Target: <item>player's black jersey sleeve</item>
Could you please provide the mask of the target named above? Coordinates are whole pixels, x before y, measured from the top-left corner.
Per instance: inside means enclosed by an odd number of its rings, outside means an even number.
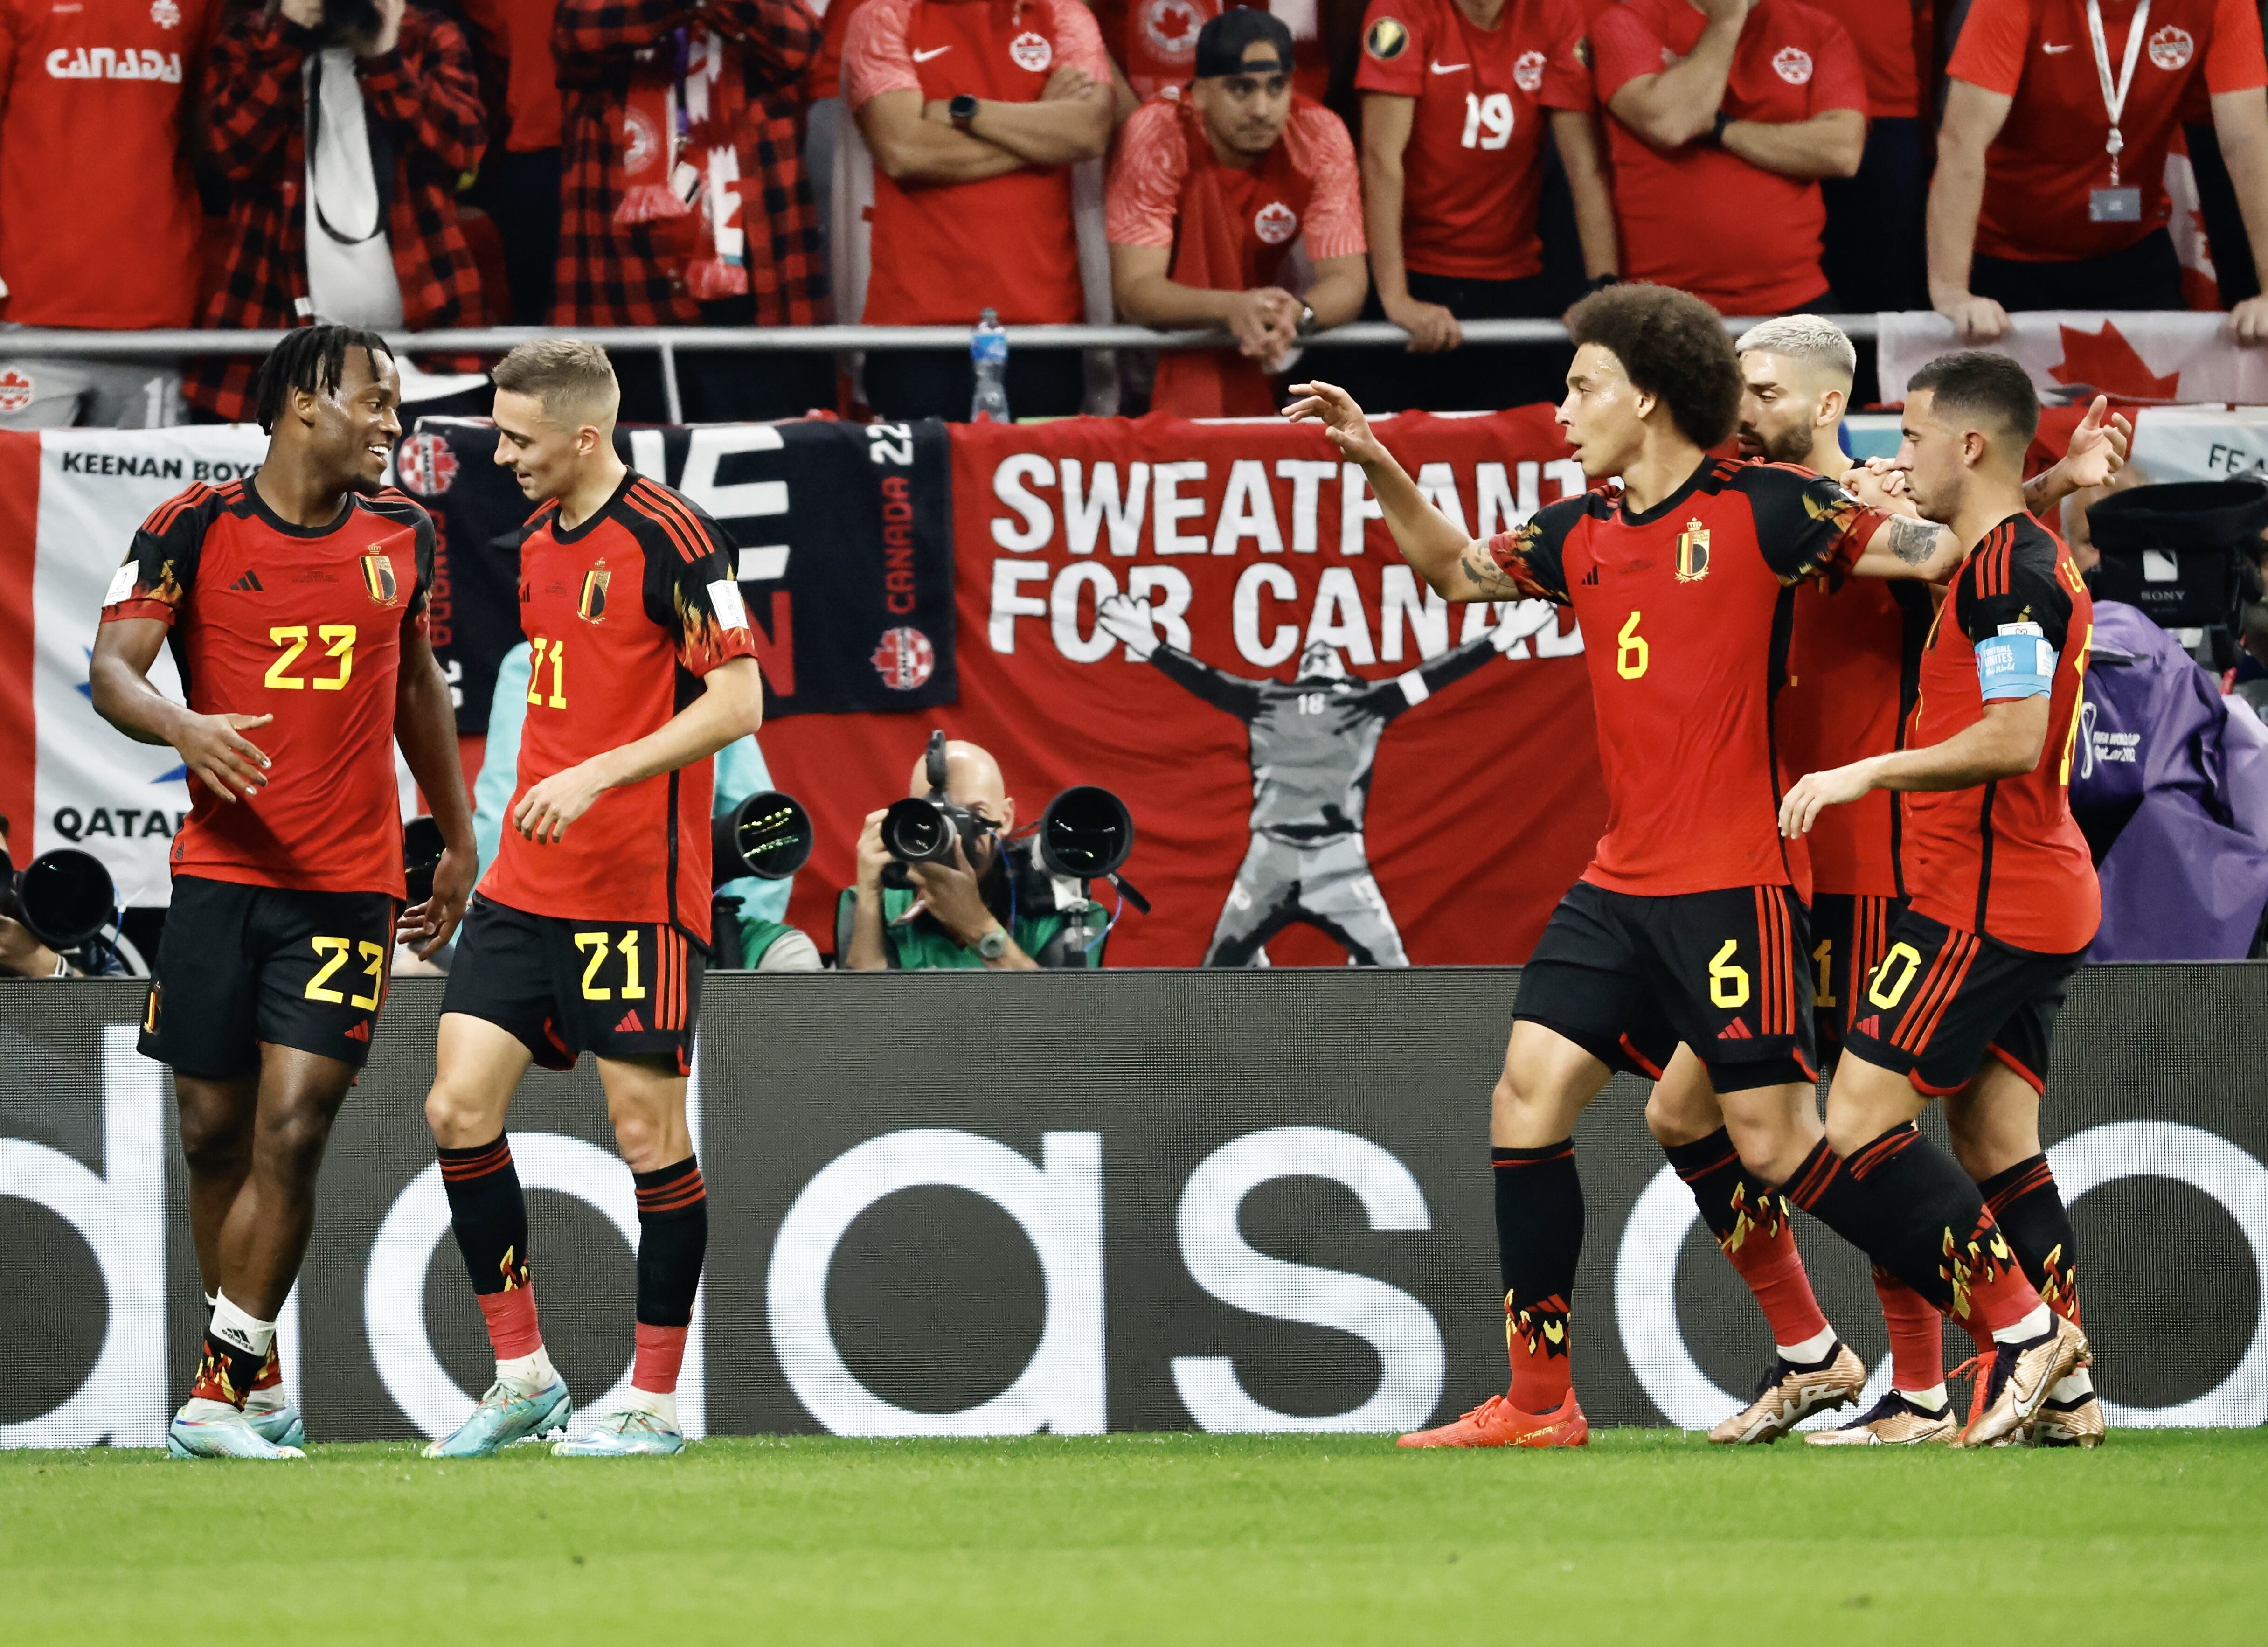
[[[2059,653],[2065,648],[2073,607],[2072,595],[2062,580],[2057,540],[2029,516],[2016,516],[1997,527],[1966,560],[1955,582],[1954,615],[1966,638],[1974,644],[1999,636],[2006,624],[2036,624],[2049,646]]]
[[[1169,679],[1208,704],[1248,723],[1257,713],[1263,700],[1258,684],[1204,664],[1188,654],[1161,644],[1152,655],[1151,662]]]
[[[200,483],[157,507],[136,532],[127,556],[106,593],[103,611],[105,618],[155,617],[172,624],[195,585],[202,542],[207,531],[225,506],[218,491]]]
[[[1565,604],[1570,599],[1564,566],[1564,550],[1567,537],[1591,510],[1589,493],[1546,505],[1521,526],[1492,536],[1485,545],[1489,557],[1511,579],[1520,595]]]
[[[1742,466],[1729,480],[1728,486],[1749,499],[1758,547],[1765,561],[1784,584],[1822,572],[1838,576],[1854,564],[1887,516],[1861,504],[1837,481],[1793,465],[1757,463]]]
[[[622,518],[644,547],[643,603],[648,618],[673,636],[680,664],[696,677],[733,657],[755,655],[753,639],[737,579],[738,550],[722,528],[690,500],[644,476],[637,476],[621,496]]]

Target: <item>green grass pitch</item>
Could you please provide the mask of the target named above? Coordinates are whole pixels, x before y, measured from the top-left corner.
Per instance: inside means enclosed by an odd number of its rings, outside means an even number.
[[[565,1461],[525,1448],[492,1461],[436,1465],[408,1445],[317,1446],[306,1466],[183,1465],[153,1452],[0,1453],[0,1613],[14,1642],[600,1642],[637,1647],[689,1642],[1578,1642],[1894,1643],[2006,1639],[2190,1646],[2268,1639],[2268,1431],[2117,1433],[2100,1452],[1713,1450],[1695,1437],[1627,1429],[1598,1434],[1585,1452],[1397,1454],[1388,1438],[1166,1436],[909,1442],[747,1438],[707,1442],[677,1460]]]

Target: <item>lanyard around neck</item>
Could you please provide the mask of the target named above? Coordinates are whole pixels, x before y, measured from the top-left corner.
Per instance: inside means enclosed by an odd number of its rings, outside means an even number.
[[[2105,149],[2110,158],[2112,187],[2119,182],[2119,158],[2124,146],[2120,122],[2146,32],[2151,0],[2140,0],[2128,31],[2121,68],[2115,87],[2112,80],[2108,46],[2101,11],[2101,0],[2088,0],[2087,11],[2090,41],[2110,127]]]

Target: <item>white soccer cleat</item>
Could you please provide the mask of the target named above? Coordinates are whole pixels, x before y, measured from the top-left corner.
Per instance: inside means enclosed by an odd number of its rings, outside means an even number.
[[[177,1459],[239,1459],[267,1461],[305,1459],[305,1452],[296,1445],[277,1445],[248,1423],[244,1414],[225,1403],[192,1399],[174,1415],[167,1433],[167,1453]]]
[[[585,1437],[560,1441],[551,1448],[555,1457],[603,1458],[673,1455],[682,1451],[686,1444],[682,1432],[653,1414],[637,1409],[627,1409],[605,1416]]]

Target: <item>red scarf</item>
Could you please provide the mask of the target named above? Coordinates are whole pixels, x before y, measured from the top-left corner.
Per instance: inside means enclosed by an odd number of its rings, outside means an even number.
[[[749,290],[741,208],[737,137],[744,123],[745,83],[733,44],[704,25],[696,23],[637,55],[627,95],[613,112],[617,225],[652,225],[651,240],[658,258],[681,275],[687,292],[700,301],[744,294]]]
[[[1211,290],[1248,290],[1277,283],[1285,260],[1306,218],[1313,181],[1292,164],[1286,142],[1279,139],[1252,173],[1243,173],[1219,165],[1197,111],[1185,100],[1177,107],[1189,163],[1179,202],[1169,278],[1181,284]],[[1161,351],[1152,396],[1152,410],[1188,417],[1264,417],[1275,412],[1275,395],[1261,363],[1227,351]],[[1311,104],[1295,94],[1292,118]]]

